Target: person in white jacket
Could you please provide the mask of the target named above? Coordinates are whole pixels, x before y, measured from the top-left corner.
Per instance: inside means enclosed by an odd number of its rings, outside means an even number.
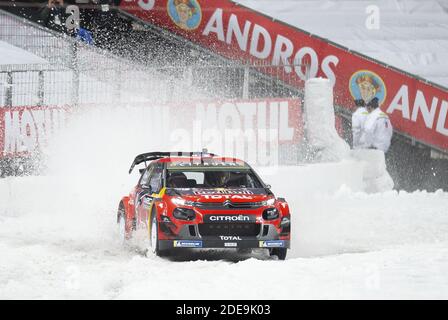
[[[358,99],[360,100],[355,100],[355,104],[357,107],[356,111],[352,115],[352,131],[353,149],[362,149],[367,147],[361,144],[361,137],[364,130],[364,125],[366,120],[369,113],[366,107],[363,99]]]
[[[393,128],[389,118],[387,114],[380,109],[378,103],[378,98],[373,98],[367,105],[367,109],[369,113],[365,120],[364,125],[363,131],[360,138],[360,145],[364,148],[376,149],[381,150],[385,153],[387,152],[390,146],[393,133]]]

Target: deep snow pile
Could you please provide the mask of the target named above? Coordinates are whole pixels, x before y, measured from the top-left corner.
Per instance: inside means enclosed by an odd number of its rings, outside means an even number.
[[[275,18],[342,45],[393,66],[417,75],[444,86],[448,88],[448,31],[448,2],[444,0],[405,0],[401,1],[379,0],[374,1],[366,0],[332,0],[324,1],[302,0],[239,0],[238,2]],[[379,15],[378,24],[371,24],[371,19],[377,11]]]
[[[362,172],[351,171],[352,177],[359,177],[362,181],[362,187],[360,190],[371,193],[393,190],[394,183],[387,170],[385,160],[385,156],[383,152],[378,150],[351,150],[348,144],[339,135],[335,126],[335,116],[333,102],[333,91],[330,80],[322,78],[313,78],[306,81],[305,86],[305,93],[304,106],[307,141],[311,147],[314,157],[315,162],[339,162],[343,160],[350,160],[352,168],[362,166]]]
[[[440,191],[435,193],[417,192],[411,194],[393,191],[369,195],[362,192],[363,163],[347,160],[337,163],[324,163],[297,167],[259,168],[263,179],[272,185],[277,195],[287,197],[293,213],[293,248],[286,262],[274,261],[263,252],[255,252],[252,258],[237,255],[233,252],[196,252],[178,255],[170,259],[147,257],[138,252],[123,248],[117,238],[115,226],[115,212],[119,197],[130,190],[136,177],[126,175],[134,153],[162,148],[162,137],[139,135],[139,115],[116,109],[110,113],[91,112],[71,121],[67,130],[53,144],[49,154],[51,169],[48,176],[0,179],[0,298],[193,298],[368,298],[447,298],[448,284],[446,273],[448,266],[448,193]],[[274,269],[276,276],[264,277]]]
[[[305,108],[305,120],[307,136],[309,144],[316,150],[316,157],[321,161],[339,161],[348,157],[350,148],[348,144],[338,135],[335,125],[335,120],[333,90],[331,83],[328,79],[320,78],[314,78],[306,81],[305,86],[305,96],[304,100]]]

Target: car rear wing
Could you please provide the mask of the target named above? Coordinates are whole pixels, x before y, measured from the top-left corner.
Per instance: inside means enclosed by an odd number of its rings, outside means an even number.
[[[134,167],[139,164],[145,162],[145,167],[147,166],[146,162],[156,160],[161,158],[174,157],[212,157],[217,155],[210,153],[205,149],[201,152],[154,152],[144,153],[136,156],[129,170],[129,175],[133,171]]]

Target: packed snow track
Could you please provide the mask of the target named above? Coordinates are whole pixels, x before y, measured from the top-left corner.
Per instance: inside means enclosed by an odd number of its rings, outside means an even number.
[[[235,299],[352,298],[448,298],[448,225],[447,221],[448,193],[437,193],[416,192],[411,194],[392,192],[370,195],[354,192],[343,186],[334,193],[323,193],[318,190],[306,192],[292,188],[284,194],[292,205],[294,217],[294,247],[286,261],[275,261],[263,252],[239,255],[231,251],[193,251],[175,254],[169,258],[146,256],[134,248],[125,248],[117,239],[114,216],[114,199],[106,193],[89,195],[68,185],[83,182],[69,179],[66,185],[61,185],[51,177],[2,178],[0,185],[2,198],[0,213],[0,298],[96,298],[101,299],[120,298]],[[270,178],[274,185],[282,182]]]
[[[374,194],[361,193],[360,164],[348,161],[292,167],[256,168],[265,182],[271,184],[276,196],[287,198],[292,212],[292,248],[286,261],[278,261],[261,252],[240,255],[230,251],[192,251],[165,258],[144,255],[140,249],[124,247],[118,239],[116,213],[119,199],[131,189],[137,178],[126,174],[134,155],[149,150],[166,150],[166,142],[160,137],[137,134],[144,123],[139,123],[139,115],[125,117],[99,112],[75,118],[48,148],[48,173],[44,176],[9,177],[0,180],[0,299],[28,298],[89,299],[282,299],[315,298],[448,298],[448,193],[440,191],[433,193],[423,191],[411,193],[392,191]],[[171,150],[190,147],[169,146]],[[160,141],[159,145],[147,141]]]

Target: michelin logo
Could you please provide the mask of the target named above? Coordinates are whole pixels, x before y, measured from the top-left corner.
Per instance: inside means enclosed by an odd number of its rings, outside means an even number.
[[[282,240],[269,240],[267,241],[259,241],[259,247],[262,248],[270,248],[283,247],[285,246],[285,242]]]
[[[173,246],[175,247],[192,248],[202,248],[202,241],[192,241],[180,240],[176,240],[173,242]]]

